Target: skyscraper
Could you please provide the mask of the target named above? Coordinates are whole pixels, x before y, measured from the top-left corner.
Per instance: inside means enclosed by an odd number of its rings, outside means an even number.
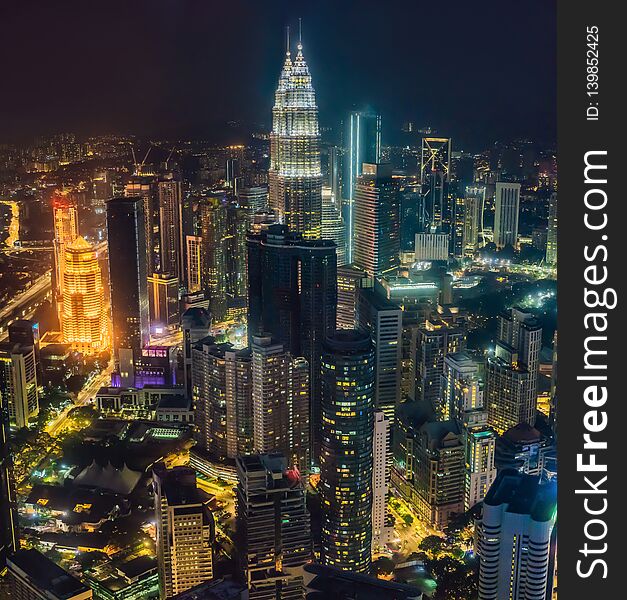
[[[80,236],[65,246],[65,252],[63,278],[63,298],[61,327],[64,342],[72,345],[73,350],[89,355],[104,351],[109,346],[108,315],[105,309],[104,289],[101,270],[97,254],[93,246]]]
[[[549,202],[548,225],[547,243],[546,252],[546,262],[550,265],[555,265],[557,262],[557,223],[558,219],[557,202],[557,193],[555,192],[551,194]]]
[[[73,202],[66,196],[56,196],[53,201],[54,241],[53,239],[54,255],[54,293],[59,321],[61,324],[63,317],[62,299],[63,293],[63,279],[65,255],[65,247],[75,239],[78,235],[78,219],[77,208]]]
[[[498,249],[503,248],[508,245],[516,248],[518,240],[518,229],[520,205],[520,193],[521,185],[518,183],[512,183],[496,182],[495,210],[494,231],[494,241]]]
[[[199,231],[202,241],[200,245],[200,260],[201,268],[200,273],[201,287],[207,294],[212,322],[219,322],[225,319],[226,313],[227,271],[226,264],[227,208],[225,203],[218,197],[211,196],[202,198],[198,201],[197,214]]]
[[[381,161],[381,116],[371,111],[354,111],[349,114],[347,125],[347,130],[345,134],[346,145],[344,153],[344,170],[342,182],[342,212],[346,228],[346,259],[347,264],[353,263],[354,257],[354,238],[355,234],[354,201],[355,184],[362,173],[363,163],[376,164]]]
[[[357,328],[369,334],[373,343],[375,354],[375,373],[374,404],[377,410],[384,412],[393,427],[396,407],[400,402],[400,391],[401,371],[400,367],[402,347],[402,320],[403,312],[400,307],[378,293],[372,288],[361,288],[358,293],[357,316]]]
[[[322,435],[320,462],[320,493],[322,501],[322,536],[321,559],[323,564],[361,573],[369,572],[371,564],[372,524],[374,405],[375,360],[370,335],[353,330],[340,330],[327,339],[323,347],[322,366]]]
[[[311,560],[312,553],[309,515],[306,508],[304,489],[298,469],[288,467],[288,461],[281,454],[239,456],[236,461],[238,482],[236,490],[236,524],[238,539],[237,549],[240,559],[240,566],[247,581],[249,600],[279,599],[284,600],[304,600],[305,595],[302,572],[298,569]]]
[[[379,277],[396,269],[400,263],[399,256],[400,252],[399,193],[397,185],[393,181],[391,164],[387,163],[371,164],[366,162],[363,166],[363,174],[356,179],[353,203],[354,222],[353,229],[353,242],[354,252],[352,261],[355,267],[365,270],[371,277]]]
[[[372,547],[374,552],[385,547],[390,538],[392,527],[388,522],[387,506],[389,489],[391,461],[391,450],[389,442],[391,437],[389,420],[382,411],[376,411],[374,417],[373,448],[372,503]]]
[[[36,349],[31,345],[17,344],[10,341],[0,344],[0,393],[3,398],[3,404],[8,412],[9,421],[11,425],[20,428],[28,426],[30,420],[37,416],[39,412],[39,400]]]
[[[303,240],[301,236],[290,233],[284,225],[270,225],[257,233],[251,232],[248,237],[248,282],[249,286],[248,317],[249,345],[254,335],[268,333],[295,357],[302,356],[308,361],[310,372],[309,380],[311,404],[310,424],[313,453],[311,457],[315,463],[318,453],[320,418],[320,359],[322,342],[325,336],[333,332],[336,326],[337,278],[335,244],[327,240]]]
[[[322,187],[322,232],[321,237],[324,239],[329,239],[335,242],[337,250],[337,263],[338,267],[346,264],[345,233],[345,225],[340,212],[336,204],[336,199],[332,194],[331,188],[326,187]]]
[[[464,252],[466,256],[472,257],[479,246],[479,239],[483,234],[483,215],[485,200],[485,187],[481,186],[468,186],[465,191],[465,207],[464,244]]]
[[[442,376],[444,372],[444,360],[448,354],[459,352],[465,348],[466,340],[466,333],[464,328],[454,323],[450,323],[436,317],[427,319],[424,327],[417,329],[412,339],[412,353],[415,357],[415,379],[417,387],[415,397],[431,405],[440,421],[452,418],[449,409],[448,399],[444,398],[442,392]]]
[[[478,377],[479,368],[468,353],[462,352],[447,353],[444,359],[442,385],[443,403],[447,408],[449,418],[454,419],[461,423],[465,422],[464,414],[483,407],[483,386]]]
[[[253,451],[260,454],[281,453],[288,461],[290,467],[296,465],[300,471],[307,471],[310,465],[309,380],[309,366],[304,358],[292,356],[281,343],[261,334],[253,337],[251,348],[252,356],[252,399]]]
[[[279,216],[280,220],[295,232],[301,233],[305,239],[319,238],[321,234],[322,204],[322,176],[320,156],[320,134],[318,126],[318,113],[311,76],[302,52],[302,44],[299,40],[295,61],[291,60],[289,44],[275,97],[271,143],[269,178],[269,205]]]
[[[188,467],[179,466],[172,469],[166,469],[163,463],[158,463],[153,469],[156,527],[156,540],[159,580],[160,599],[167,599],[213,578],[213,542],[215,537],[213,516],[208,506],[209,499],[197,488],[195,471]]]
[[[554,483],[541,484],[539,478],[514,471],[502,471],[498,476],[484,499],[482,519],[479,525],[478,550],[480,558],[479,581],[479,600],[493,600],[508,598],[515,600],[545,600],[551,597],[555,546],[552,542],[556,516],[556,487]]]
[[[18,550],[18,522],[17,507],[12,468],[12,456],[10,451],[9,442],[10,421],[9,416],[9,400],[3,377],[5,376],[1,357],[0,360],[0,572],[6,567],[7,556]]]
[[[353,329],[357,327],[356,316],[357,310],[358,292],[366,276],[365,272],[350,265],[338,266],[337,273],[337,329]]]
[[[438,138],[424,137],[422,143],[420,169],[422,192],[430,229],[434,232],[450,233],[451,219],[451,209],[449,202],[450,164],[451,154],[451,140],[447,138]]]
[[[109,273],[113,327],[113,344],[116,367],[119,372],[123,386],[134,386],[135,363],[140,359],[142,346],[149,342],[149,305],[147,289],[146,243],[143,204],[143,197],[115,197],[107,202],[107,218]]]
[[[542,340],[542,328],[533,315],[515,307],[508,312],[499,316],[498,338],[494,354],[488,357],[486,367],[486,392],[485,404],[488,410],[488,423],[500,434],[520,423],[526,423],[533,426],[536,418],[537,390],[537,381],[539,369],[539,357]]]
[[[191,376],[192,380],[192,397],[195,408],[196,436],[199,447],[206,451],[215,459],[222,461],[228,457],[226,381],[226,367],[225,352],[232,350],[232,345],[225,343],[217,343],[214,337],[208,336],[193,345],[192,350]]]
[[[465,435],[466,458],[465,463],[465,486],[464,507],[467,511],[483,500],[495,479],[497,474],[495,463],[495,454],[496,434],[491,428],[483,426],[476,426],[467,428]]]

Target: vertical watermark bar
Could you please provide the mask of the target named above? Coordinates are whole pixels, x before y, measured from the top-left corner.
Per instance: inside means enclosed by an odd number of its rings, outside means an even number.
[[[557,396],[558,482],[558,530],[557,541],[558,595],[562,600],[615,597],[610,592],[623,578],[624,481],[627,462],[623,431],[627,421],[624,378],[625,302],[625,242],[627,235],[624,224],[625,150],[620,147],[625,139],[625,117],[620,83],[625,79],[623,29],[616,4],[605,0],[589,3],[558,0],[558,338],[559,350]]]

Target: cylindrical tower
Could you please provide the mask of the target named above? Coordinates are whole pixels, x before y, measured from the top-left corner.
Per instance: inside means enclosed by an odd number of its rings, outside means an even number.
[[[339,330],[324,342],[322,356],[322,434],[320,464],[321,473],[320,490],[322,501],[322,560],[324,564],[355,572],[368,573],[371,567],[373,439],[374,423],[374,409],[373,398],[375,371],[375,358],[370,335],[353,330]]]

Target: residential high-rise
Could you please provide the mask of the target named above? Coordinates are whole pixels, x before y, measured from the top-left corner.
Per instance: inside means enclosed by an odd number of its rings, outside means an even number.
[[[274,341],[270,335],[253,336],[251,347],[252,357],[252,391],[253,451],[260,454],[280,453],[286,457],[290,466],[296,465],[300,471],[307,471],[310,465],[309,380],[309,366],[303,357],[293,357],[284,347],[282,343]]]
[[[23,549],[18,551],[7,559],[7,575],[10,593],[10,598],[17,600],[91,600],[93,596],[92,590],[86,586],[36,549]]]
[[[188,467],[179,466],[168,470],[163,463],[157,463],[153,469],[156,527],[156,542],[159,578],[160,599],[167,599],[213,578],[213,543],[215,538],[213,517],[208,505],[209,499],[197,488],[195,471]]]
[[[105,308],[105,299],[102,275],[97,252],[83,237],[80,236],[65,246],[65,252],[63,278],[63,298],[61,327],[64,343],[71,344],[72,349],[87,355],[97,354],[107,349],[109,345],[109,316]]]
[[[345,238],[345,225],[340,211],[336,205],[336,199],[332,194],[331,188],[326,187],[322,187],[322,232],[321,237],[324,239],[329,239],[335,242],[337,250],[337,263],[338,267],[346,263]]]
[[[483,500],[495,479],[497,474],[495,463],[495,454],[496,434],[491,428],[483,426],[476,426],[467,428],[465,435],[466,456],[465,461],[465,486],[464,507],[467,511]]]
[[[488,410],[488,423],[500,434],[520,423],[527,423],[533,427],[536,417],[537,391],[537,383],[539,368],[539,357],[542,341],[542,328],[533,315],[518,308],[514,308],[499,316],[498,338],[494,354],[488,357],[486,367],[486,380],[485,405]]]
[[[356,179],[353,202],[353,242],[354,252],[352,261],[355,267],[362,269],[372,277],[380,277],[397,269],[400,263],[400,212],[398,187],[392,179],[392,166],[388,163],[364,163],[362,175]]]
[[[195,418],[198,446],[216,460],[234,459],[236,455],[250,452],[252,448],[252,388],[251,355],[249,350],[235,350],[230,343],[217,343],[214,337],[209,336],[202,339],[192,346],[191,376],[192,380],[192,397],[195,408]]]
[[[450,231],[450,252],[453,257],[460,259],[464,257],[464,237],[466,225],[466,199],[460,193],[456,193],[450,200],[450,204],[452,208],[452,213]]]
[[[284,600],[304,600],[305,594],[301,567],[311,560],[312,555],[309,514],[306,507],[304,489],[300,474],[296,468],[289,468],[287,459],[280,454],[239,456],[236,460],[238,482],[236,490],[236,525],[238,540],[237,548],[240,566],[247,582],[249,600],[279,599]]]
[[[54,241],[53,239],[54,255],[54,266],[53,275],[54,295],[56,303],[57,313],[60,323],[62,320],[62,314],[63,278],[65,255],[65,247],[75,239],[78,235],[78,215],[76,205],[66,196],[56,196],[53,201]]]
[[[465,215],[464,238],[463,244],[465,255],[472,257],[479,247],[480,239],[483,235],[483,216],[485,201],[485,186],[468,186],[465,191]]]
[[[3,404],[7,409],[10,424],[18,428],[26,427],[31,419],[35,418],[39,412],[39,400],[36,349],[33,345],[16,344],[10,341],[0,344],[0,393],[3,399]]]
[[[542,484],[539,478],[512,471],[502,471],[498,476],[484,499],[482,517],[478,527],[478,551],[480,559],[479,578],[479,600],[498,600],[505,597],[514,600],[545,600],[552,597],[555,544],[552,539],[555,534],[556,507],[556,487],[554,483]]]
[[[159,269],[155,272],[175,278],[180,278],[183,272],[181,227],[182,195],[181,183],[180,179],[172,174],[158,178],[156,185],[157,189],[159,246]]]
[[[495,209],[494,232],[494,241],[498,249],[503,248],[508,245],[516,248],[518,241],[518,230],[520,206],[520,193],[521,185],[518,183],[512,183],[496,182]]]
[[[141,348],[149,342],[149,303],[147,289],[146,245],[144,215],[144,201],[142,197],[117,197],[107,201],[107,219],[109,274],[113,328],[113,346],[116,365],[123,386],[131,388],[134,384],[135,363],[141,358]]]
[[[303,356],[309,365],[311,443],[313,451],[310,458],[316,463],[319,445],[320,411],[320,360],[322,340],[336,328],[337,287],[336,248],[333,242],[326,240],[303,240],[301,236],[290,233],[284,225],[271,225],[248,235],[248,279],[249,289],[248,312],[248,326],[249,346],[255,334],[268,333],[295,357]]]
[[[372,547],[373,553],[385,547],[390,538],[392,527],[389,522],[389,517],[387,507],[391,469],[391,450],[389,442],[391,438],[390,422],[383,411],[376,411],[374,415],[373,448],[372,502]]]
[[[322,426],[319,487],[322,503],[322,526],[321,559],[323,564],[361,573],[369,572],[371,563],[372,528],[374,404],[375,356],[369,334],[351,330],[339,330],[324,342],[322,360]]]
[[[302,45],[299,40],[296,58],[292,61],[289,46],[275,95],[275,104],[273,110],[273,125],[271,135],[269,181],[269,206],[278,214],[281,221],[292,231],[302,234],[305,239],[319,238],[321,234],[322,206],[322,176],[320,154],[320,134],[318,124],[318,112],[311,76],[302,52]]]
[[[557,204],[557,193],[555,192],[551,194],[549,202],[548,221],[547,243],[546,248],[546,262],[550,265],[557,265],[557,245],[558,241],[557,230],[558,215]]]
[[[450,163],[451,157],[451,140],[447,138],[441,138],[423,137],[422,142],[420,171],[425,210],[428,216],[429,229],[433,232],[450,233],[452,211],[449,202]]]
[[[19,548],[18,533],[17,499],[15,493],[12,466],[12,456],[9,444],[10,421],[9,414],[9,400],[4,380],[4,369],[0,357],[0,571],[6,567],[7,557]]]
[[[381,116],[371,111],[352,111],[347,121],[346,144],[344,152],[342,187],[342,214],[346,227],[346,264],[354,262],[354,245],[355,231],[354,202],[355,186],[359,177],[362,176],[363,163],[378,164],[381,160]]]

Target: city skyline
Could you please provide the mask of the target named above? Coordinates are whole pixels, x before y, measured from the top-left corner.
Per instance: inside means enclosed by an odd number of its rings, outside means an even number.
[[[133,113],[137,85],[143,80],[146,115],[182,136],[191,127],[196,140],[160,134],[138,138],[130,126],[122,134],[88,135],[76,125],[71,132],[37,135],[0,147],[0,436],[0,593],[32,600],[186,600],[219,597],[231,600],[345,600],[360,595],[401,600],[545,600],[556,600],[557,360],[557,156],[550,140],[541,141],[513,102],[506,103],[509,117],[526,135],[499,137],[499,94],[494,94],[491,128],[471,133],[480,123],[440,98],[445,90],[452,98],[464,80],[451,82],[458,32],[486,14],[486,8],[458,8],[454,25],[424,33],[413,69],[425,67],[426,78],[412,78],[408,62],[386,57],[388,35],[408,32],[409,16],[426,17],[438,7],[402,8],[405,24],[391,27],[388,13],[378,21],[368,2],[349,14],[343,4],[334,16],[356,34],[342,46],[365,62],[377,46],[382,55],[369,63],[369,91],[383,99],[392,91],[398,99],[384,108],[359,90],[359,106],[346,106],[362,67],[346,70],[345,89],[329,91],[342,60],[328,57],[339,41],[323,36],[340,25],[308,7],[283,39],[283,51],[253,76],[249,68],[275,52],[268,20],[293,19],[278,3],[266,11],[241,9],[237,0],[230,11],[215,9],[240,27],[258,14],[257,27],[243,43],[235,29],[214,29],[211,44],[225,37],[238,51],[221,48],[222,65],[205,70],[215,85],[234,84],[203,107],[234,132],[249,130],[237,143],[222,141],[216,124],[206,138],[195,107],[207,83],[187,54],[205,25],[189,3],[153,3],[143,27],[169,14],[171,36],[153,57],[150,33],[140,34],[151,58],[134,63],[126,98],[101,117],[123,121]],[[441,130],[401,114],[414,85],[422,85],[419,101],[437,102]],[[156,118],[155,104],[171,100],[172,85],[185,94],[187,77],[197,83],[198,96],[175,107],[180,118]],[[172,62],[152,63],[179,36],[178,19],[190,29]],[[258,97],[268,65],[273,67],[273,105]],[[225,75],[222,70],[256,42],[264,47]],[[237,127],[218,108],[222,99],[241,117]],[[458,118],[468,126],[468,147],[455,137]],[[112,69],[126,41],[107,46]],[[254,86],[247,109],[230,99]],[[510,9],[483,19],[484,28],[517,11]],[[321,112],[328,101],[336,134],[324,124]],[[465,60],[482,53],[484,39],[476,39]],[[45,117],[60,126],[65,113]],[[272,117],[272,128],[252,121]],[[75,101],[84,93],[77,76]],[[508,86],[502,73],[493,83]]]

